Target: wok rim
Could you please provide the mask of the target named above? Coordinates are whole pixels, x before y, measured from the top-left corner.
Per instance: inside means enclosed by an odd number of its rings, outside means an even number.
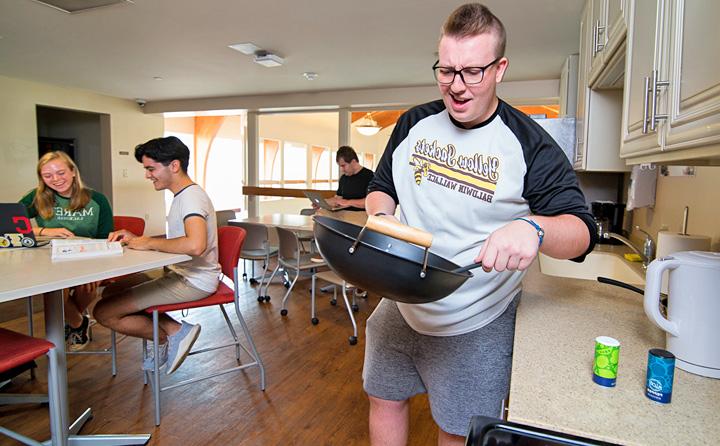
[[[316,216],[312,219],[324,228],[338,235],[353,243],[356,239],[336,229],[329,226],[324,220],[332,220],[356,227],[362,230],[362,227],[346,221],[324,216]],[[422,263],[393,254],[372,245],[361,239],[360,244],[374,251],[382,254],[391,256],[402,261],[409,262],[422,268]],[[459,273],[436,266],[428,263],[427,268],[443,273],[467,279],[469,279],[475,275],[470,271]],[[370,231],[380,236],[389,238],[398,242],[408,244],[416,247],[419,249],[424,249],[407,241],[394,238],[394,237],[374,231],[366,227],[366,231]],[[439,255],[428,251],[433,255],[453,265],[457,268],[462,268],[454,262],[450,261]],[[351,257],[353,254],[348,252]]]

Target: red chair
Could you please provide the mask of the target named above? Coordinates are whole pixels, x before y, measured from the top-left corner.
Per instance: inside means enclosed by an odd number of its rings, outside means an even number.
[[[154,358],[159,358],[159,314],[174,311],[213,306],[217,305],[221,311],[233,338],[232,342],[221,345],[203,348],[191,351],[189,355],[207,352],[227,347],[234,347],[236,359],[240,365],[183,381],[164,387],[160,387],[160,377],[158,361],[154,361],[155,365],[154,370],[145,372],[145,384],[151,377],[155,407],[155,424],[160,425],[160,392],[235,371],[257,366],[260,371],[260,389],[265,390],[265,373],[263,364],[239,307],[238,272],[237,267],[246,233],[244,229],[233,226],[218,227],[219,264],[226,279],[232,278],[233,287],[232,289],[222,281],[214,294],[199,300],[188,302],[150,307],[143,311],[153,316],[153,348]],[[232,325],[223,304],[234,304],[235,312],[249,347],[244,346],[240,341]],[[253,361],[245,364],[240,363],[240,349],[244,350]],[[146,345],[147,341],[143,339],[143,352],[147,352]]]
[[[51,342],[0,328],[0,375],[22,367],[41,356],[46,354],[55,347]],[[28,445],[39,445],[40,443],[30,438],[6,428],[0,426],[0,433]],[[50,360],[49,373],[58,367],[54,362],[51,355],[49,355]],[[53,394],[50,402],[57,401],[60,394]]]
[[[139,217],[127,216],[113,216],[113,224],[115,230],[125,229],[137,236],[142,236],[144,232],[145,226],[145,220]]]

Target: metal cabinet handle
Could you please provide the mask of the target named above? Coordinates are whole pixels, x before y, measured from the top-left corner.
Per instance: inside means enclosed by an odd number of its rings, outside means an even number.
[[[593,26],[592,39],[592,49],[591,49],[593,58],[596,55],[597,51],[596,52],[597,47],[598,33],[598,23],[596,22],[597,23]]]
[[[598,53],[603,50],[604,46],[604,43],[602,43],[600,38],[600,34],[605,32],[606,27],[604,26],[600,26],[600,23],[598,19],[596,22],[596,34],[594,52],[595,54]]]
[[[650,80],[647,75],[644,79],[644,91],[643,110],[643,114],[642,131],[643,135],[648,133],[648,113],[649,109],[648,105],[650,89]]]
[[[665,87],[669,86],[669,81],[658,81],[658,70],[653,70],[652,75],[652,84],[651,88],[652,94],[652,99],[650,113],[650,130],[655,131],[656,129],[657,121],[661,119],[667,119],[668,115],[666,114],[657,114],[657,99],[659,91],[659,87]]]

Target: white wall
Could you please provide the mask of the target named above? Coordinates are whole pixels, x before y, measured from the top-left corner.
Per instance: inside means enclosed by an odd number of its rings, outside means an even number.
[[[165,217],[162,193],[155,192],[149,181],[145,180],[142,167],[133,157],[134,146],[163,134],[163,117],[143,114],[134,100],[120,99],[86,91],[0,76],[0,164],[5,175],[0,178],[0,201],[8,202],[16,201],[25,193],[37,185],[35,170],[38,157],[37,148],[36,105],[64,108],[110,115],[112,156],[113,210],[115,214],[147,217],[146,233],[151,234],[165,233]],[[119,151],[127,151],[129,155],[120,155]]]

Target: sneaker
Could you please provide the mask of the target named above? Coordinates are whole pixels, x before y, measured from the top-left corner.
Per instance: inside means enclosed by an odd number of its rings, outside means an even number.
[[[69,327],[69,334],[67,342],[67,349],[72,352],[83,350],[89,343],[89,338],[88,334],[89,326],[89,320],[87,316],[83,316],[83,320],[80,327],[76,328]]]
[[[144,371],[154,371],[154,349],[152,343],[148,343],[146,347],[146,352],[143,361],[141,369]],[[168,341],[164,344],[160,344],[158,347],[159,355],[159,365],[158,369],[162,369],[166,365],[168,357]]]
[[[194,343],[197,339],[200,333],[201,328],[199,324],[194,325],[183,321],[180,330],[174,335],[168,337],[169,350],[168,355],[169,365],[165,372],[169,375],[174,372],[183,362],[189,353]]]

